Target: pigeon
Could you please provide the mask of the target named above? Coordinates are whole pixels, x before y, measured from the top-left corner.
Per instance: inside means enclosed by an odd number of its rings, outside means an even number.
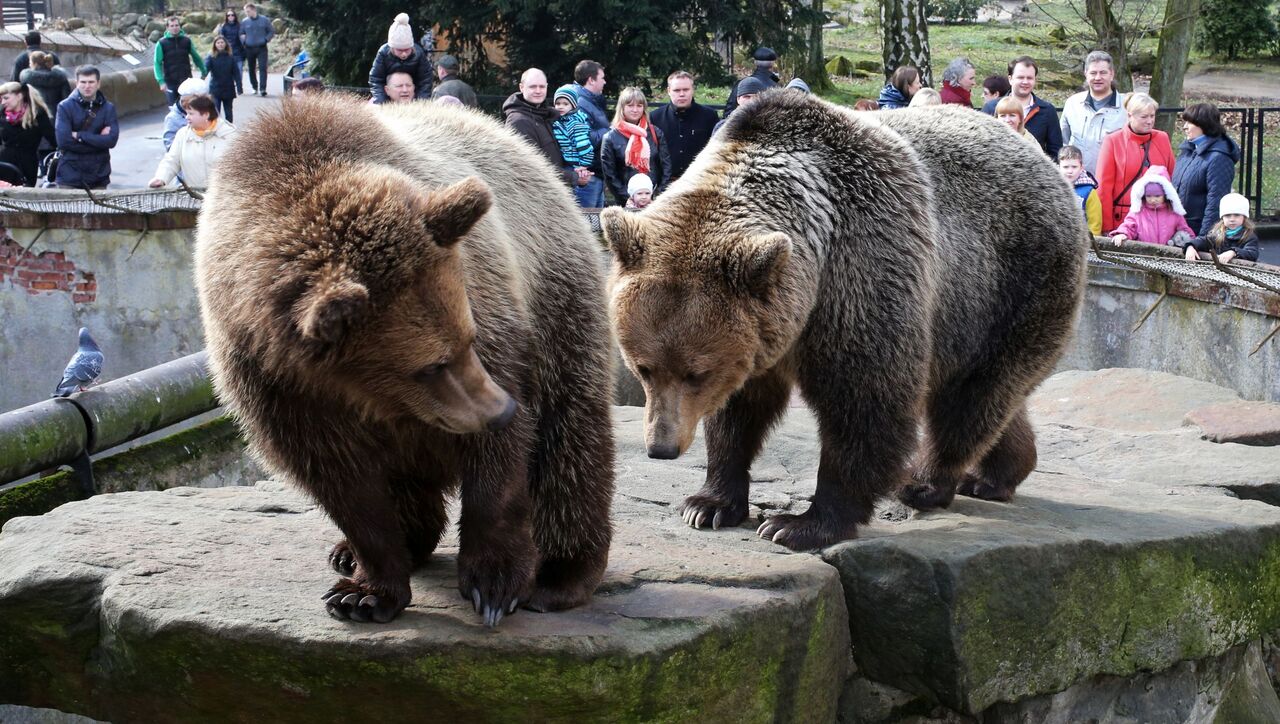
[[[72,356],[66,367],[61,381],[56,388],[52,397],[69,397],[73,392],[85,390],[101,373],[103,361],[103,354],[86,327],[79,330],[78,351]]]

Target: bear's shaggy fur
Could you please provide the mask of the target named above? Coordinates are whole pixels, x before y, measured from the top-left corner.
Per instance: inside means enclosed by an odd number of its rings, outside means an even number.
[[[387,622],[410,601],[410,572],[433,552],[447,523],[446,497],[461,487],[459,591],[493,625],[520,605],[544,611],[578,605],[590,597],[603,574],[610,542],[614,451],[610,419],[611,345],[598,247],[574,202],[549,165],[513,135],[479,113],[422,103],[370,107],[347,98],[295,98],[254,122],[225,157],[201,208],[196,255],[197,284],[215,389],[240,422],[258,458],[315,498],[346,536],[331,552],[331,564],[345,576],[324,597],[331,615]]]
[[[709,457],[706,485],[683,505],[684,518],[692,527],[736,525],[746,518],[750,465],[787,404],[795,382],[818,420],[822,445],[815,498],[805,514],[769,517],[759,534],[796,550],[813,549],[855,536],[880,497],[900,487],[902,499],[919,508],[948,505],[956,492],[1006,501],[1036,464],[1035,442],[1025,409],[1025,397],[1050,372],[1069,338],[1083,290],[1087,230],[1072,195],[1051,163],[993,119],[964,109],[934,108],[857,113],[790,91],[774,91],[735,113],[682,178],[640,215],[607,210],[601,220],[615,257],[611,310],[626,362],[646,386],[646,441],[651,457],[672,458],[686,451],[703,416]]]

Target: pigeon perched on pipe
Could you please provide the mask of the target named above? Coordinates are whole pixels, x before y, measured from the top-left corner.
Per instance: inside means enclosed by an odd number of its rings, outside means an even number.
[[[69,397],[73,392],[85,390],[101,373],[103,361],[103,354],[86,327],[79,330],[78,350],[71,358],[66,367],[61,381],[56,388],[52,397]]]

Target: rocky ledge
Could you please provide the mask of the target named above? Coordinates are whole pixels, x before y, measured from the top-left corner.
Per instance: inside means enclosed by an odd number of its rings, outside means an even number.
[[[1280,707],[1264,666],[1271,634],[1280,630],[1280,510],[1267,503],[1280,486],[1280,448],[1261,446],[1231,410],[1237,404],[1265,424],[1271,414],[1221,388],[1155,372],[1060,373],[1043,386],[1032,404],[1041,450],[1040,465],[1010,505],[961,498],[947,511],[918,515],[890,502],[860,538],[815,555],[791,554],[754,536],[754,522],[718,532],[690,530],[681,523],[675,506],[700,485],[706,457],[700,443],[679,461],[651,461],[643,453],[640,409],[616,408],[619,464],[615,544],[605,584],[590,605],[558,615],[521,612],[489,631],[455,591],[453,541],[414,580],[414,604],[386,627],[335,621],[325,616],[318,596],[334,578],[323,561],[337,530],[307,501],[273,481],[251,487],[103,494],[35,518],[14,518],[0,533],[0,704],[45,707],[111,721],[318,720],[631,721],[1023,721],[1276,721]],[[812,417],[793,408],[753,470],[753,515],[804,508],[813,489],[818,447]],[[1254,444],[1219,443],[1218,420]]]

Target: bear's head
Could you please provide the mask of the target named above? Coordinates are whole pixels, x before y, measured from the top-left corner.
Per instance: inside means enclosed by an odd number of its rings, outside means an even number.
[[[646,392],[646,444],[649,457],[673,460],[689,448],[701,418],[720,409],[749,378],[772,367],[790,344],[782,338],[794,333],[785,329],[790,314],[774,305],[789,306],[787,269],[792,255],[791,239],[784,233],[722,233],[711,239],[699,236],[702,229],[681,229],[612,207],[601,213],[602,230],[615,258],[610,309],[625,363],[641,382]]]
[[[361,169],[335,169],[298,201],[294,218],[281,220],[280,228],[298,230],[292,248],[282,248],[279,285],[292,291],[288,315],[306,378],[373,418],[387,420],[410,417],[459,435],[498,429],[510,422],[517,408],[514,399],[495,384],[475,351],[476,330],[467,296],[465,275],[459,246],[492,205],[491,193],[485,184],[474,176],[445,187],[423,191],[419,182],[396,171],[373,167]]]

